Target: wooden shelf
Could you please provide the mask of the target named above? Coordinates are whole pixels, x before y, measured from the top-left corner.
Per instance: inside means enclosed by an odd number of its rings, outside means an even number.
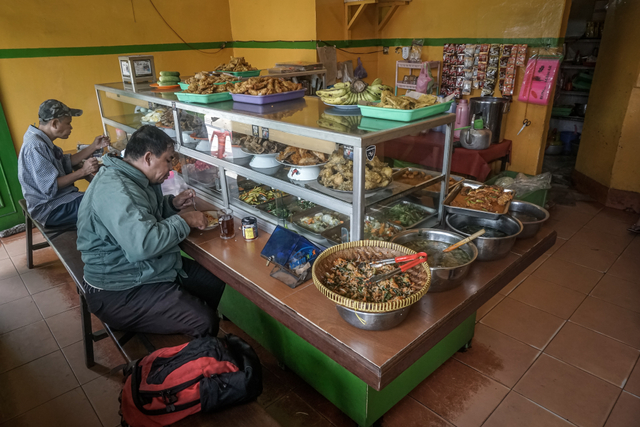
[[[411,84],[399,82],[396,83],[397,88],[402,89],[416,89],[417,85],[415,84]]]
[[[560,120],[564,120],[573,121],[584,122],[584,117],[574,116],[553,116],[552,114],[551,118],[557,119]]]
[[[351,39],[351,29],[355,23],[363,13],[368,5],[376,5],[376,10],[377,21],[376,30],[376,36],[380,33],[390,20],[400,6],[404,6],[409,4],[412,0],[344,0],[344,4],[345,10],[344,14],[345,36],[346,41]]]

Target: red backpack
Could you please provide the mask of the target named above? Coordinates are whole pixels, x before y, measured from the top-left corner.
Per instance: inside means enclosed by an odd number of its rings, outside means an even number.
[[[254,400],[262,393],[262,372],[259,360],[254,350],[243,339],[230,334],[223,339],[211,337],[203,337],[179,346],[160,349],[129,365],[125,370],[125,383],[121,395],[121,405],[122,425],[134,427],[160,427],[169,425],[197,412],[211,412]]]

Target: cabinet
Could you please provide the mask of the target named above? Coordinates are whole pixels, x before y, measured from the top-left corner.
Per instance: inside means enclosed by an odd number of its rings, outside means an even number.
[[[455,114],[442,114],[423,120],[408,123],[364,118],[358,115],[350,116],[341,130],[329,129],[320,126],[321,118],[330,108],[314,97],[261,106],[228,101],[211,104],[196,104],[179,102],[173,93],[155,92],[150,88],[134,92],[124,87],[121,82],[95,85],[104,131],[110,135],[115,146],[124,147],[133,132],[142,125],[143,113],[135,112],[140,108],[165,108],[173,118],[174,129],[164,129],[174,138],[181,162],[181,172],[188,183],[200,197],[219,207],[232,207],[235,215],[240,217],[249,215],[258,217],[258,227],[271,232],[276,225],[291,226],[290,218],[278,218],[244,203],[238,198],[241,191],[252,185],[263,185],[338,213],[347,219],[351,240],[361,240],[364,235],[365,217],[376,213],[382,206],[411,197],[419,204],[429,206],[431,213],[420,226],[434,226],[443,222],[442,202],[447,186],[441,185],[436,197],[429,196],[425,188],[448,180],[452,150],[452,125],[455,120]],[[374,153],[382,161],[385,157],[385,146],[395,138],[418,133],[440,125],[447,125],[445,149],[437,153],[442,159],[442,171],[434,172],[432,178],[416,187],[394,181],[387,187],[374,191],[365,191],[366,156]],[[286,177],[290,168],[280,164],[265,169],[256,167],[252,157],[243,152],[237,144],[240,138],[253,135],[286,145],[317,151],[329,156],[339,147],[353,154],[353,192],[338,192],[324,187],[317,180],[307,181],[292,180]],[[195,116],[204,123],[203,140],[193,140],[181,127],[186,114]],[[298,228],[300,233],[327,247],[328,241]],[[217,138],[226,140],[224,146],[218,151]],[[284,202],[284,198],[277,198],[276,203]],[[200,167],[185,167],[197,163]],[[213,138],[213,147],[207,146]]]

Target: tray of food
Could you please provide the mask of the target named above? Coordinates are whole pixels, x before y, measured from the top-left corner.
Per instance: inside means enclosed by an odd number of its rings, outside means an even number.
[[[388,241],[397,234],[405,230],[403,226],[396,225],[375,216],[366,216],[364,222],[364,227],[363,240],[373,240]],[[341,233],[341,228],[344,227],[350,230],[350,221],[346,221],[342,225],[331,228],[322,233],[322,237],[326,238],[329,242],[338,244],[347,242],[342,242]]]
[[[291,146],[286,146],[285,150],[281,150],[276,158],[276,160],[287,166],[322,166],[327,162],[329,155],[321,152],[309,150]]]
[[[284,149],[285,145],[277,142],[255,136],[245,135],[237,138],[235,133],[233,139],[234,145],[238,145],[242,152],[253,155],[276,154]]]
[[[274,200],[279,197],[283,197],[287,195],[287,194],[279,190],[271,189],[269,186],[260,185],[240,193],[239,198],[240,201],[253,207],[260,204],[270,201]]]
[[[285,197],[281,200],[274,200],[256,206],[257,209],[279,218],[289,219],[291,215],[305,211],[317,206],[313,203],[291,195]]]
[[[295,228],[310,232],[322,238],[322,233],[326,230],[348,222],[348,216],[336,212],[320,206],[315,207],[293,215],[291,218],[291,225]]]
[[[465,215],[493,219],[497,219],[502,215],[508,212],[511,201],[516,193],[512,190],[508,190],[501,187],[489,185],[475,184],[467,182],[463,182],[462,184],[455,187],[444,200],[444,205],[445,209],[448,213]]]
[[[244,94],[232,93],[232,99],[237,102],[260,105],[269,104],[287,101],[302,98],[305,96],[306,89],[299,89],[286,92],[269,94],[262,95]]]
[[[216,67],[216,71],[243,77],[256,76],[260,74],[260,70],[255,67],[251,66],[243,57],[231,57],[229,63],[223,63]]]
[[[264,115],[268,118],[272,118],[280,119],[288,117],[305,108],[306,102],[304,98],[296,99],[284,102],[279,102],[275,104],[252,104],[241,102],[234,103],[233,109],[239,111],[247,112]]]
[[[353,169],[353,161],[344,157],[344,150],[341,148],[332,153],[317,179],[319,184],[328,189],[339,192],[353,192],[353,183],[352,179]],[[377,191],[391,184],[393,171],[387,164],[379,160],[377,156],[374,156],[373,161],[366,161],[365,176],[365,192]]]
[[[422,169],[410,167],[406,167],[398,170],[393,173],[392,177],[394,182],[401,182],[413,186],[417,186],[430,180],[439,175],[439,173]]]
[[[437,103],[437,97],[433,95],[428,95],[424,94],[417,99],[406,96],[395,96],[389,91],[383,92],[379,103],[367,103],[370,105],[359,105],[363,117],[367,117],[390,120],[406,122],[422,119],[446,112],[453,101]]]
[[[179,101],[185,102],[200,103],[207,104],[231,100],[232,98],[231,94],[227,90],[227,92],[212,93],[206,94],[189,93],[185,91],[183,92],[176,92],[175,94]]]
[[[417,204],[406,200],[401,200],[380,208],[379,215],[389,223],[401,226],[407,229],[417,227],[424,221],[432,216],[437,212],[435,209]]]

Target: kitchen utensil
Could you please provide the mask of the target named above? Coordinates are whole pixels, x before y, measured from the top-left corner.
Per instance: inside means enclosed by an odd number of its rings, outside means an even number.
[[[374,313],[358,311],[353,309],[338,305],[335,306],[339,314],[346,322],[355,327],[364,330],[379,331],[391,329],[401,323],[407,316],[411,306],[405,307],[401,309],[389,312],[379,313]]]
[[[482,235],[486,233],[485,229],[484,229],[479,230],[479,231],[464,239],[459,242],[452,245],[444,249],[443,252],[447,253],[452,251],[452,250],[456,249],[465,244],[472,241],[473,240]]]
[[[511,203],[509,210],[509,214],[520,221],[524,228],[517,238],[522,239],[533,237],[545,222],[549,219],[550,215],[547,210],[535,204],[523,201],[515,200]],[[531,217],[535,217],[535,220],[531,221]]]
[[[426,253],[417,253],[418,257],[409,262],[400,266],[389,272],[373,276],[367,280],[367,284],[373,284],[381,281],[386,280],[398,274],[403,273],[412,268],[418,265],[427,261]]]
[[[492,138],[492,131],[489,129],[476,129],[471,126],[467,126],[460,131],[460,143],[463,148],[475,150],[484,150],[490,147]],[[475,115],[473,115],[472,123],[475,122]]]
[[[380,260],[370,263],[370,266],[374,268],[379,268],[385,265],[389,265],[391,264],[410,261],[415,260],[422,257],[426,258],[427,254],[423,252],[418,253],[409,255],[405,255],[397,257]]]
[[[531,121],[525,118],[523,121],[523,125],[522,127],[517,134],[518,136],[526,127],[531,125]]]
[[[503,116],[508,113],[510,101],[506,98],[486,97],[476,97],[469,100],[469,109],[471,114],[476,114],[481,113],[484,119],[486,127],[492,131],[491,143],[500,143],[504,138],[504,132],[506,128],[506,117]]]
[[[447,291],[456,287],[462,284],[463,279],[467,276],[471,263],[475,261],[478,255],[477,247],[472,243],[461,245],[460,249],[466,253],[470,260],[465,264],[454,267],[437,267],[433,265],[429,265],[431,276],[431,285],[429,289],[430,293]],[[433,229],[412,229],[398,234],[392,238],[392,242],[405,246],[410,242],[418,240],[424,240],[440,242],[447,244],[452,244],[465,237],[457,233],[445,230]]]
[[[482,218],[463,215],[447,215],[446,220],[447,227],[451,230],[466,236],[471,234],[460,231],[464,225],[473,225],[492,228],[503,232],[508,235],[504,237],[479,237],[475,239],[474,243],[478,251],[477,259],[480,261],[490,261],[504,258],[509,252],[515,243],[517,237],[522,231],[522,225],[520,221],[508,215],[502,215],[497,219]]]

